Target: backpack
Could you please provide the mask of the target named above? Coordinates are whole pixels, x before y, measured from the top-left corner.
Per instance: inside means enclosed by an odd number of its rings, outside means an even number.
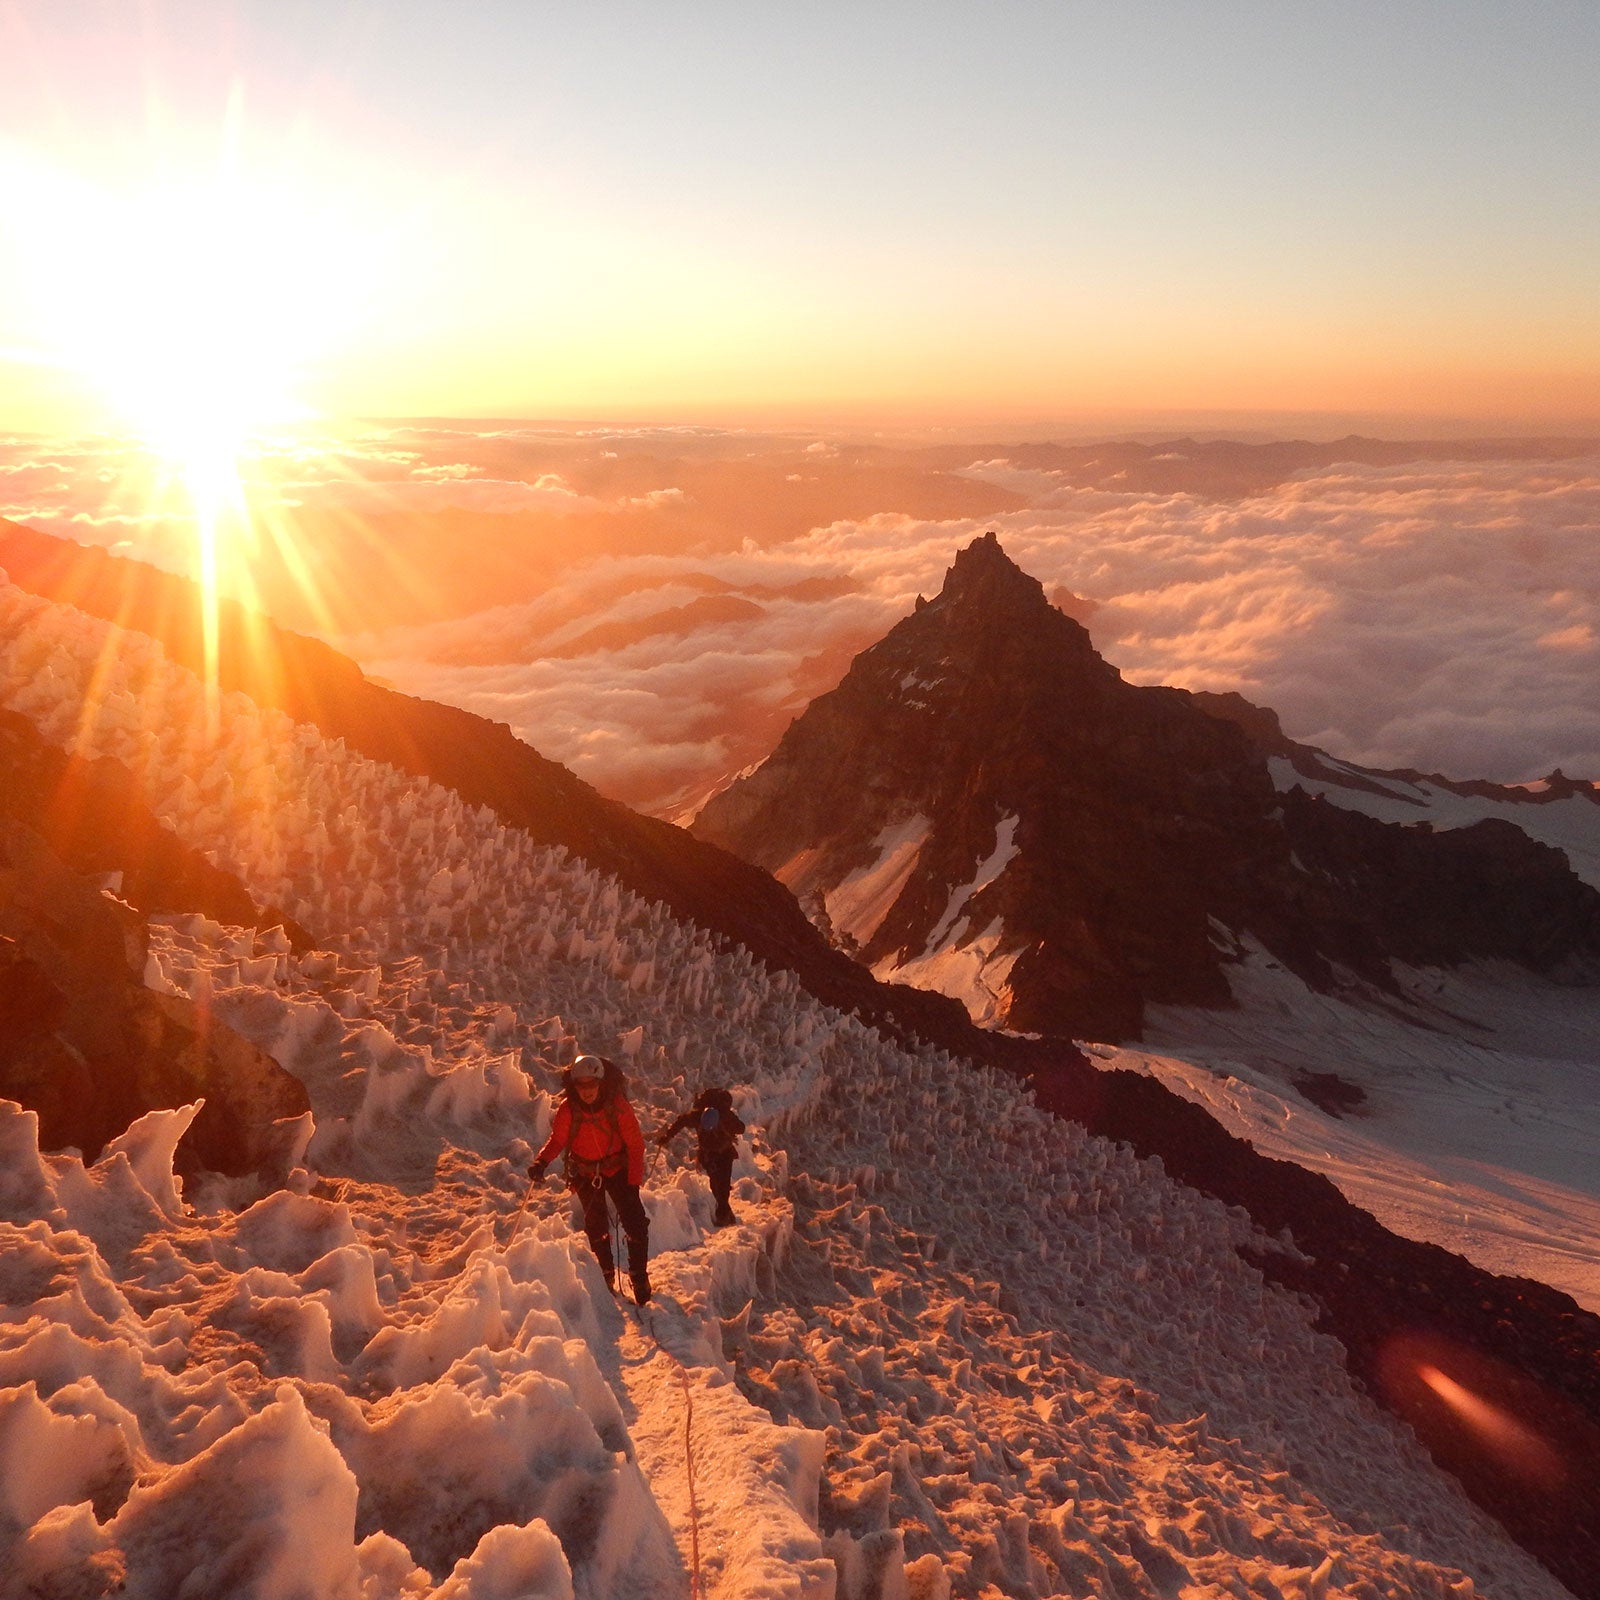
[[[736,1137],[730,1117],[725,1113],[731,1113],[732,1105],[731,1096],[725,1088],[705,1092],[700,1098],[704,1102],[695,1125],[701,1149],[710,1152],[733,1151],[736,1147]]]

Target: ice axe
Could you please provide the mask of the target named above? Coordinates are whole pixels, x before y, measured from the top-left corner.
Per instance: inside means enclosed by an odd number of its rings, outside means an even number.
[[[530,1177],[525,1192],[514,1216],[511,1228],[506,1240],[506,1248],[510,1245],[514,1238],[526,1209],[536,1182]]]

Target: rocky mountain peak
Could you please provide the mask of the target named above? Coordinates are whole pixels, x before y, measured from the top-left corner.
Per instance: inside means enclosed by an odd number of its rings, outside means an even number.
[[[837,689],[813,702],[762,767],[709,802],[693,831],[771,870],[836,942],[881,975],[959,994],[977,1019],[1023,1030],[1123,1034],[1135,1031],[1144,998],[1221,1001],[1227,997],[1206,919],[1226,895],[1220,879],[1248,878],[1274,798],[1267,774],[1237,730],[1196,710],[1182,692],[1130,686],[1095,650],[1085,629],[1056,608],[988,533],[958,552],[941,592],[858,658]],[[1164,907],[1163,933],[1151,939],[1137,926],[1152,903]],[[954,940],[965,977],[953,980],[938,952]],[[1109,935],[1096,926],[1109,906],[1119,926]]]
[[[859,656],[841,688],[848,693],[868,688],[885,673],[897,681],[914,673],[919,683],[915,696],[925,703],[954,695],[962,701],[961,713],[989,715],[1027,719],[1030,699],[1042,690],[1053,696],[1098,692],[1119,681],[1119,675],[1098,655],[1085,628],[1048,601],[1041,583],[1011,561],[991,529],[960,550],[947,571],[942,588],[932,602],[922,602],[876,646]]]
[[[947,572],[937,604],[992,607],[1000,606],[1042,610],[1048,606],[1041,583],[1026,573],[1006,555],[994,531],[989,530],[959,551]]]
[[[797,718],[766,762],[706,804],[693,832],[774,873],[833,942],[881,977],[960,998],[976,1022],[1022,1031],[1109,1038],[1137,1036],[1147,1005],[1228,1005],[1228,972],[1252,940],[1312,984],[1333,985],[1336,968],[1378,985],[1393,982],[1387,963],[1509,958],[1538,971],[1589,970],[1600,957],[1600,900],[1556,855],[1522,836],[1470,830],[1443,841],[1277,792],[1267,758],[1297,754],[1274,714],[1237,696],[1128,684],[988,532],[958,552],[941,591],[857,658],[841,683]],[[1531,941],[1514,930],[1551,930]]]

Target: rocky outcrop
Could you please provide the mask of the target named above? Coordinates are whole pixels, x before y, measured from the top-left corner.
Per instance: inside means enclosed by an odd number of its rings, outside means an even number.
[[[1562,851],[1535,841],[1511,822],[1497,817],[1439,832],[1426,822],[1403,826],[1387,824],[1294,788],[1282,797],[1283,829],[1308,875],[1322,879],[1317,927],[1323,951],[1378,983],[1387,982],[1386,962],[1452,966],[1478,958],[1505,958],[1543,975],[1579,982],[1600,982],[1600,896],[1574,875]]]
[[[694,831],[770,869],[813,904],[845,906],[839,887],[873,865],[879,842],[912,817],[928,819],[927,836],[884,914],[841,930],[855,938],[859,957],[882,971],[911,967],[936,944],[946,912],[997,849],[1009,818],[1014,858],[958,906],[969,939],[995,928],[996,956],[1009,960],[1000,1020],[1013,1029],[1115,1037],[1135,1033],[1147,1000],[1224,1003],[1229,996],[1208,918],[1236,921],[1239,896],[1288,871],[1288,847],[1269,822],[1277,800],[1262,765],[1238,731],[1195,711],[1186,692],[1128,685],[1094,650],[1085,629],[1049,605],[1038,582],[1016,568],[990,533],[959,553],[941,592],[856,660],[840,687],[812,704],[761,768],[707,804]]]
[[[875,971],[959,994],[980,1019],[1026,1032],[1136,1038],[1147,1003],[1229,1004],[1227,968],[1247,934],[1313,985],[1335,983],[1339,968],[1388,985],[1390,960],[1449,963],[1491,955],[1580,976],[1600,964],[1600,897],[1571,874],[1563,857],[1510,829],[1476,827],[1447,834],[1374,821],[1276,790],[1265,757],[1293,752],[1274,715],[1239,698],[1130,685],[1096,653],[1084,629],[1056,610],[989,533],[959,553],[941,591],[855,660],[842,684],[806,709],[764,765],[706,804],[694,832],[774,872],[832,937]]]
[[[147,953],[146,920],[137,910],[69,870],[35,832],[14,821],[0,821],[0,1094],[38,1113],[43,1148],[77,1147],[89,1159],[144,1112],[206,1100],[178,1150],[181,1167],[235,1173],[257,1170],[274,1160],[284,1141],[273,1125],[310,1109],[304,1088],[296,1079],[217,1018],[181,995],[156,994],[143,985]]]

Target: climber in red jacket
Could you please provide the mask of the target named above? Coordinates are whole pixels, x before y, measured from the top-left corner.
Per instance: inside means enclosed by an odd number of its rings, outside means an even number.
[[[554,1116],[551,1135],[528,1170],[531,1182],[542,1182],[553,1159],[564,1153],[567,1186],[578,1196],[582,1209],[584,1229],[609,1288],[615,1291],[615,1270],[607,1199],[614,1206],[627,1240],[629,1273],[635,1300],[642,1304],[652,1297],[648,1273],[648,1219],[640,1195],[643,1172],[643,1139],[635,1113],[625,1096],[623,1074],[614,1062],[592,1055],[579,1055],[563,1078],[563,1097]]]

